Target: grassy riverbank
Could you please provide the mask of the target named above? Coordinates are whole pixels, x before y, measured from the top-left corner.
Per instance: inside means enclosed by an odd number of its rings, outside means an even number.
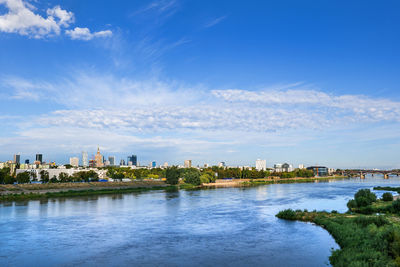
[[[303,211],[299,210],[295,211],[290,209],[279,212],[276,216],[281,219],[290,220],[294,220],[314,223],[326,229],[333,237],[339,245],[341,249],[333,251],[330,257],[330,261],[333,266],[400,266],[400,200],[394,201],[386,201],[378,200],[364,206],[368,211],[370,215],[366,215],[359,213],[361,207],[355,208],[351,208],[350,211],[344,214],[340,214],[334,211],[330,213],[324,211],[320,212],[314,211],[310,212],[306,210]],[[357,192],[355,202],[363,203],[365,196]],[[357,194],[359,194],[359,199],[357,199]],[[381,211],[380,215],[376,214]]]
[[[289,178],[278,178],[252,179],[248,179],[226,180],[218,180],[214,183],[203,184],[203,186],[208,187],[230,187],[253,186],[262,185],[275,184],[298,183],[313,183],[321,181],[337,180],[344,179],[350,179],[349,177],[341,176],[331,176],[327,177],[319,177],[305,178],[301,177]]]

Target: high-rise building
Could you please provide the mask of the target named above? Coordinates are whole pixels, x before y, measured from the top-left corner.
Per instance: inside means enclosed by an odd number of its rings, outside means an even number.
[[[78,167],[79,165],[79,158],[77,157],[71,157],[70,160],[70,165],[74,167]]]
[[[25,164],[29,164],[30,163],[29,159],[26,159],[25,162]]]
[[[90,159],[92,160],[89,160],[89,167],[93,167],[92,168],[96,167],[96,161],[94,159]]]
[[[125,161],[126,160],[122,159],[120,161],[120,166],[125,166]]]
[[[82,165],[83,167],[87,167],[89,165],[88,162],[89,164],[88,159],[88,153],[85,151],[83,151],[82,154]]]
[[[20,164],[20,155],[19,154],[15,154],[14,157],[14,163],[19,164]]]
[[[218,167],[225,167],[226,166],[225,162],[220,162],[218,165]]]
[[[167,168],[168,166],[168,162],[165,162],[163,165],[163,167]]]
[[[131,164],[129,165],[138,166],[137,157],[136,155],[131,155],[133,156],[128,156],[127,160],[128,166],[131,161]]]
[[[299,164],[298,167],[300,169],[305,169],[305,168],[304,164]]]
[[[36,162],[40,162],[41,165],[43,162],[43,155],[41,154],[36,154]]]
[[[154,168],[156,167],[156,161],[154,161],[151,163],[151,167]]]
[[[191,168],[192,166],[192,160],[185,160],[184,163],[184,167],[187,168]]]
[[[256,162],[256,170],[258,171],[262,171],[260,170],[265,171],[266,169],[266,160],[257,159]]]
[[[110,156],[108,157],[109,165],[114,166],[115,164],[115,160],[116,162],[115,157],[116,156]]]
[[[97,152],[95,156],[96,167],[103,167],[104,165],[103,160],[103,156],[101,155],[99,147],[98,148]]]

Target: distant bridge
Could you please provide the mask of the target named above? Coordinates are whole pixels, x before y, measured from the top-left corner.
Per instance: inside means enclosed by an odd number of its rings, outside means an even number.
[[[364,179],[367,174],[371,174],[372,176],[377,175],[383,175],[385,179],[389,179],[391,177],[390,176],[394,177],[399,177],[400,175],[400,170],[343,170],[342,173],[343,176],[354,177],[359,177],[363,179]]]

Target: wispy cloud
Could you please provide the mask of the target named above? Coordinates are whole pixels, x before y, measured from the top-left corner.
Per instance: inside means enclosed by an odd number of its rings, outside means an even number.
[[[75,18],[73,12],[65,10],[58,6],[46,9],[47,18],[35,12],[35,7],[30,3],[24,0],[0,0],[0,6],[3,5],[8,9],[8,13],[0,16],[0,32],[15,33],[37,39],[60,35],[63,29],[67,29],[75,22]],[[90,40],[96,37],[102,37],[111,36],[111,30],[90,33],[90,29],[77,27],[73,30],[66,30],[66,33],[73,39]]]
[[[207,22],[204,26],[205,28],[209,28],[214,26],[218,24],[227,18],[226,14],[225,16],[221,16],[213,19]]]
[[[205,146],[211,151],[217,147],[222,151],[240,150],[240,146],[274,147],[281,146],[292,146],[317,139],[320,133],[351,130],[355,127],[363,127],[380,123],[393,127],[400,124],[400,103],[389,99],[377,99],[363,95],[334,95],[315,89],[308,89],[306,84],[279,85],[254,91],[241,89],[223,89],[213,90],[201,85],[190,85],[175,81],[162,81],[158,79],[138,80],[80,71],[51,83],[38,80],[31,81],[17,77],[3,77],[0,81],[0,93],[18,100],[30,101],[35,100],[53,104],[59,108],[38,116],[21,118],[14,122],[17,136],[1,139],[0,148],[5,149],[13,144],[42,143],[47,142],[60,149],[76,150],[85,145],[95,146],[100,143],[122,151],[126,146],[136,146],[174,149],[183,153],[190,153],[190,150],[207,152]],[[387,134],[375,138],[388,138]],[[70,147],[61,148],[60,143]],[[397,132],[389,136],[399,136]],[[30,98],[36,94],[39,98]],[[376,135],[376,131],[370,133]]]

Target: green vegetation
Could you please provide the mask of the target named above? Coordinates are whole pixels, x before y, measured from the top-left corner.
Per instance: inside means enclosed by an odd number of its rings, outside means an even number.
[[[396,192],[400,194],[400,187],[383,187],[377,186],[379,187],[374,187],[374,190],[391,191]]]
[[[10,168],[7,167],[7,168],[0,169],[0,184],[13,184],[15,181],[14,176],[13,178],[10,174]]]
[[[185,169],[184,173],[183,171],[183,176],[185,183],[186,183],[198,186],[199,185],[201,185],[200,175],[200,171],[194,168],[187,168],[189,169]]]
[[[393,195],[391,193],[387,192],[382,195],[382,200],[386,202],[391,201],[393,201]]]
[[[166,172],[166,182],[171,185],[175,185],[179,183],[179,180],[180,172],[176,166],[174,166],[172,167],[167,169]]]
[[[339,245],[341,249],[333,251],[330,257],[330,261],[333,266],[400,266],[400,201],[395,201],[390,203],[377,200],[375,195],[367,189],[357,191],[354,200],[349,201],[349,212],[345,214],[340,214],[336,212],[312,212],[288,209],[280,212],[276,215],[279,218],[289,220],[296,220],[308,222],[312,222],[325,228],[334,238]],[[387,209],[385,215],[363,215],[358,212],[363,211],[368,208],[372,213],[383,208]]]
[[[29,183],[30,181],[30,174],[27,172],[21,172],[23,173],[19,173],[16,177],[16,181],[19,183]]]
[[[153,190],[176,190],[176,187],[172,186],[156,186],[152,187],[146,187],[124,188],[120,188],[100,189],[94,190],[96,189],[82,190],[71,190],[59,192],[50,192],[43,194],[37,193],[33,193],[23,194],[25,193],[17,194],[12,194],[4,195],[0,196],[0,201],[15,201],[28,200],[43,199],[61,197],[74,197],[83,196],[98,195],[115,194],[132,193],[137,192],[141,192]]]

